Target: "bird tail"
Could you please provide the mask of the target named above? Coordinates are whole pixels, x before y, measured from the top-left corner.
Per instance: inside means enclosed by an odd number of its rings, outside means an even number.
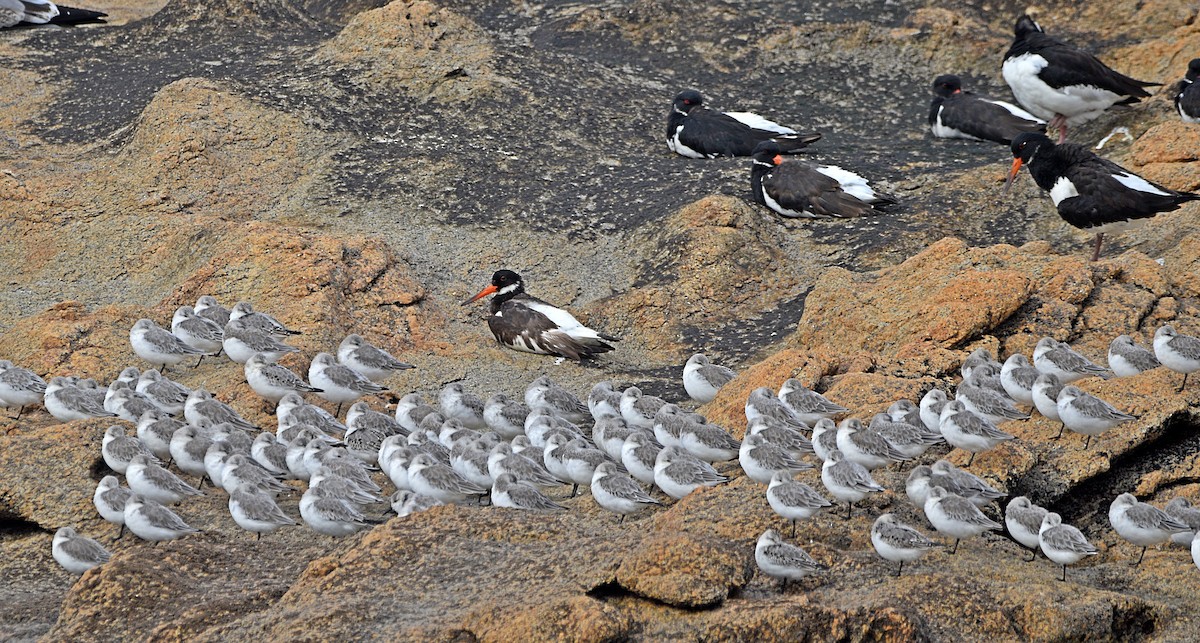
[[[97,23],[104,23],[107,14],[103,12],[58,5],[59,15],[50,20],[50,24],[65,25],[88,24]]]
[[[780,147],[782,152],[786,154],[792,154],[797,153],[812,143],[820,139],[822,135],[816,132],[804,132],[800,133],[773,136],[771,140],[775,141]]]

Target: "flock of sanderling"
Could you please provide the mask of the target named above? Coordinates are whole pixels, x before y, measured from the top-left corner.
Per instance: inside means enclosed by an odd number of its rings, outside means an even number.
[[[388,390],[376,382],[410,367],[356,335],[347,336],[334,355],[321,353],[312,361],[307,380],[274,362],[295,349],[279,340],[296,332],[244,303],[227,312],[212,297],[202,297],[195,308],[180,307],[169,331],[144,318],[129,331],[136,355],[159,368],[222,353],[243,365],[247,384],[276,409],[277,431],[264,432],[203,389],[190,390],[155,371],[127,368],[105,389],[89,379],[54,377],[48,384],[31,371],[0,360],[0,404],[21,409],[39,402],[59,421],[114,416],[136,425],[136,437],[117,424],[105,430],[102,459],[117,475],[104,476],[95,490],[94,505],[102,518],[148,541],[173,540],[197,531],[171,508],[201,494],[205,482],[226,492],[232,521],[258,537],[298,523],[275,503],[278,494],[295,491],[284,479],[308,483],[299,503],[299,518],[318,534],[342,538],[378,522],[364,508],[385,501],[370,472],[382,471],[396,488],[389,505],[401,517],[445,503],[482,504],[551,512],[566,509],[546,492],[570,484],[572,498],[583,485],[598,505],[624,519],[628,515],[730,480],[713,464],[736,460],[746,477],[766,486],[766,504],[794,527],[833,503],[794,475],[815,468],[803,458],[818,456],[824,491],[848,507],[885,488],[871,478],[874,469],[917,458],[941,441],[974,455],[1014,438],[995,424],[1029,417],[1021,406],[1031,407],[1090,439],[1134,417],[1070,384],[1087,376],[1108,376],[1109,371],[1050,337],[1039,341],[1031,359],[1016,353],[1000,364],[984,349],[965,359],[953,400],[936,388],[916,403],[901,399],[867,422],[847,416],[850,411],[789,378],[777,393],[767,388],[754,389],[744,405],[748,428],[742,441],[697,414],[631,387],[619,391],[608,380],[594,385],[585,402],[544,375],[528,385],[522,402],[497,394],[484,401],[455,382],[442,388],[435,407],[413,392],[398,400],[394,415],[372,410],[360,397]],[[959,542],[1005,526],[1015,541],[1064,567],[1098,551],[1081,532],[1023,496],[1008,501],[1002,525],[980,510],[1005,496],[982,479],[943,460],[911,469],[904,491],[938,533]],[[1169,540],[1189,545],[1200,567],[1200,511],[1178,497],[1161,510],[1125,493],[1112,502],[1109,519],[1117,535],[1142,548]],[[1115,376],[1128,376],[1161,366],[1186,375],[1200,369],[1200,341],[1165,326],[1156,331],[1151,351],[1123,335],[1112,342],[1107,361]],[[938,544],[889,512],[875,520],[870,539],[878,555],[902,568]],[[786,582],[823,569],[823,565],[770,529],[758,541],[754,555],[761,571]],[[109,553],[101,544],[65,526],[53,537],[53,557],[69,571],[79,573],[108,561]],[[695,354],[683,368],[683,387],[696,402],[708,403],[736,374]],[[334,415],[302,398],[309,392],[339,406]],[[344,403],[351,403],[343,422],[337,418]]]

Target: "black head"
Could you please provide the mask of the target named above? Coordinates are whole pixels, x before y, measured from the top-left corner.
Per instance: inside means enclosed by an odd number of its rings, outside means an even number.
[[[700,93],[695,90],[686,90],[677,95],[674,101],[674,108],[677,110],[686,114],[695,108],[703,105],[703,99]]]
[[[1021,159],[1022,163],[1029,163],[1039,150],[1045,147],[1051,148],[1055,145],[1050,139],[1043,134],[1035,132],[1027,132],[1020,134],[1013,139],[1011,143],[1011,150],[1015,159]]]
[[[520,275],[510,270],[502,269],[494,273],[491,282],[498,289],[502,289],[510,285],[523,283]]]
[[[1022,15],[1017,21],[1015,25],[1014,32],[1015,36],[1019,39],[1033,33],[1043,33],[1044,31],[1033,18],[1028,15]]]
[[[783,152],[781,146],[776,142],[772,140],[767,140],[759,143],[754,149],[752,153],[753,160],[758,163],[773,165],[778,165],[782,163],[782,156]]]
[[[522,277],[511,270],[503,269],[494,273],[490,284],[470,299],[464,301],[463,305],[469,304],[485,296],[498,293],[496,300],[502,300],[510,298],[518,293],[523,292]]]
[[[1190,61],[1187,72],[1185,76],[1187,80],[1194,82],[1200,75],[1200,58],[1197,58]]]
[[[955,75],[941,75],[934,80],[933,85],[933,91],[936,95],[944,97],[949,97],[962,91],[961,79]]]

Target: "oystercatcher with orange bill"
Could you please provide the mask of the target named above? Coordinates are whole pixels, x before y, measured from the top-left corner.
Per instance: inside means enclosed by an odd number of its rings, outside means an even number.
[[[1011,144],[1014,160],[1009,176],[1006,191],[1023,165],[1028,165],[1030,173],[1039,187],[1048,191],[1061,217],[1071,226],[1097,233],[1092,261],[1098,260],[1104,233],[1121,229],[1134,220],[1150,218],[1161,212],[1174,211],[1187,201],[1200,200],[1200,195],[1175,191],[1149,181],[1093,153],[1084,146],[1069,143],[1057,145],[1044,135],[1036,133],[1025,133],[1016,137]]]
[[[510,270],[500,270],[494,273],[490,284],[462,305],[466,305],[491,294],[495,294],[490,303],[491,314],[487,324],[498,342],[510,348],[521,351],[559,356],[578,361],[615,349],[610,343],[621,339],[584,326],[570,313],[526,293],[521,276]]]
[[[1191,59],[1180,90],[1174,99],[1175,106],[1183,121],[1191,123],[1200,123],[1200,84],[1195,82],[1200,76],[1200,58]]]
[[[791,218],[858,217],[880,213],[877,207],[897,203],[897,198],[873,189],[863,177],[836,166],[822,165],[796,160],[784,160],[780,146],[771,140],[758,145],[754,151],[751,178],[751,185],[755,200],[783,216]]]
[[[0,0],[0,27],[31,26],[46,24],[54,24],[62,26],[90,23],[102,23],[107,14],[103,12],[61,6],[47,0]]]
[[[701,93],[694,90],[685,90],[676,97],[668,117],[667,144],[671,151],[690,158],[715,158],[721,156],[750,156],[758,143],[769,140],[775,141],[785,153],[794,153],[821,138],[821,134],[813,132],[799,133],[751,112],[721,112],[704,107]]]
[[[1015,136],[1024,132],[1045,132],[1047,122],[1010,103],[962,90],[962,81],[957,75],[941,75],[933,81],[933,97],[928,122],[935,137],[993,141],[1008,145]]]
[[[1081,124],[1094,119],[1114,104],[1131,104],[1151,95],[1143,88],[1160,84],[1137,80],[1114,71],[1090,53],[1045,34],[1040,26],[1027,14],[1018,19],[1014,30],[1015,38],[1003,61],[1002,73],[1018,102],[1031,113],[1049,121],[1049,128],[1059,130],[1059,144],[1066,140],[1068,126]]]

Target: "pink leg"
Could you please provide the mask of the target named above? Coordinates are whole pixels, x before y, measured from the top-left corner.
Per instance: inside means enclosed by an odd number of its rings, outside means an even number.
[[[1060,114],[1056,114],[1048,123],[1048,129],[1054,129],[1058,130],[1059,134],[1058,144],[1062,144],[1066,141],[1067,131],[1066,117]]]
[[[1100,255],[1104,233],[1099,233],[1096,237],[1093,254],[1091,260],[1093,262],[1097,261]]]

